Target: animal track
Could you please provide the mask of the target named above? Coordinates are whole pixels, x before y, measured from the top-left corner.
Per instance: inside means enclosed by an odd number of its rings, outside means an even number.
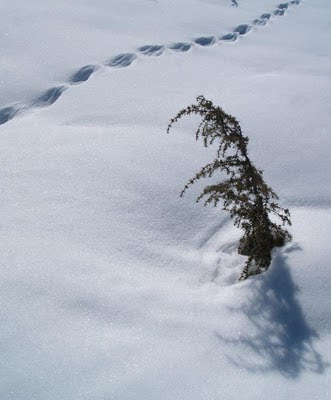
[[[232,32],[229,32],[218,38],[214,36],[203,36],[193,39],[192,42],[178,42],[171,44],[166,47],[162,45],[145,45],[138,48],[136,53],[122,53],[115,56],[104,64],[105,67],[120,68],[124,68],[129,66],[137,59],[139,54],[147,56],[160,56],[168,49],[174,51],[183,53],[187,52],[196,44],[204,47],[213,45],[219,40],[225,42],[235,42],[239,36],[243,36],[252,30],[253,26],[265,26],[273,16],[283,16],[290,6],[299,5],[302,0],[294,0],[284,3],[280,3],[272,13],[264,13],[252,21],[252,25],[248,24],[241,24],[234,28]],[[46,91],[37,98],[25,104],[21,104],[9,106],[0,109],[0,125],[4,124],[14,118],[19,114],[31,108],[40,108],[47,107],[53,104],[57,101],[64,91],[68,89],[68,85],[63,85],[51,88]],[[86,65],[81,68],[72,75],[67,83],[70,85],[75,85],[87,81],[94,72],[102,66],[95,65]],[[236,0],[232,0],[233,5],[238,5]]]
[[[238,38],[238,34],[236,33],[229,33],[225,35],[220,38],[220,40],[221,40],[229,42],[233,42],[237,40]]]
[[[266,25],[269,20],[271,17],[271,13],[265,13],[261,15],[260,18],[253,20],[253,24],[255,25],[259,25],[262,26]]]
[[[278,8],[281,9],[288,9],[289,5],[288,3],[282,3],[278,5]]]
[[[4,124],[11,120],[19,114],[31,108],[42,108],[47,107],[55,103],[61,95],[67,88],[67,86],[60,86],[49,89],[45,92],[39,97],[33,100],[27,105],[22,105],[5,107],[0,110],[0,125]]]
[[[141,53],[145,55],[152,56],[159,56],[164,52],[165,48],[164,46],[160,45],[144,45],[146,46],[139,47],[138,50]]]
[[[285,13],[285,9],[278,9],[274,11],[274,15],[279,16],[283,16]]]
[[[282,16],[284,15],[286,10],[288,9],[289,5],[289,3],[283,3],[279,4],[277,9],[274,11],[274,15],[278,16]],[[294,2],[291,3],[294,4]],[[298,1],[300,0],[295,0]]]
[[[137,58],[136,54],[132,53],[123,53],[114,57],[109,61],[106,64],[106,66],[121,68],[127,67],[131,65]]]
[[[269,20],[271,17],[271,13],[265,13],[261,15],[260,18],[263,19]]]
[[[179,43],[175,43],[169,46],[169,49],[180,52],[185,52],[189,51],[192,46],[190,43],[189,43],[177,42]]]
[[[257,26],[262,26],[266,25],[268,20],[266,19],[260,18],[262,19],[256,19],[252,21],[253,24]]]
[[[13,106],[9,106],[11,107],[7,107],[0,109],[0,125],[4,124],[16,116],[20,111],[20,109]]]
[[[251,26],[247,24],[240,24],[242,25],[238,25],[234,30],[234,32],[239,34],[240,35],[244,35],[248,33],[251,29]]]
[[[209,37],[200,37],[195,39],[194,41],[195,43],[200,45],[201,46],[210,46],[214,44],[216,42],[216,38],[213,36]]]
[[[49,89],[36,99],[32,101],[32,105],[35,107],[47,107],[55,103],[61,95],[67,88],[66,86],[60,86]]]
[[[93,65],[88,65],[81,68],[75,73],[74,73],[69,82],[71,83],[69,84],[78,84],[87,81],[89,78],[98,67],[99,66]]]

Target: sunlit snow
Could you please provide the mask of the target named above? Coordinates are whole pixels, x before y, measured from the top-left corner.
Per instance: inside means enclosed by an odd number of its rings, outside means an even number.
[[[0,301],[0,400],[289,400],[330,399],[331,384],[330,209],[331,42],[330,27],[331,3],[327,0],[300,0],[281,3],[274,0],[3,0],[0,5],[0,124],[1,156],[0,235],[1,258]],[[293,242],[275,251],[269,272],[242,282],[237,281],[246,259],[236,253],[240,233],[223,210],[194,203],[201,187],[192,188],[182,199],[178,197],[184,185],[214,154],[194,139],[197,118],[181,121],[168,136],[166,126],[177,111],[193,102],[200,93],[236,117],[250,140],[249,151],[254,164],[263,169],[266,182],[279,194],[281,205],[291,210]]]

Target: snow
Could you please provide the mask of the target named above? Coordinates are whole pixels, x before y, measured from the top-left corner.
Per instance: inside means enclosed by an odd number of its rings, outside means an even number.
[[[265,26],[250,25],[252,20],[277,9],[279,3],[269,0],[238,0],[238,7],[231,7],[231,0],[157,0],[34,1],[12,0],[0,5],[1,70],[0,75],[1,198],[0,217],[1,276],[0,301],[0,398],[4,400],[80,400],[261,399],[328,399],[330,395],[331,327],[330,271],[330,158],[329,154],[331,46],[328,15],[331,7],[327,0],[306,0],[297,5],[290,5],[283,16],[272,16]],[[235,252],[240,235],[224,211],[194,203],[200,187],[192,188],[181,200],[178,195],[189,178],[214,155],[193,139],[197,119],[186,119],[166,135],[166,126],[177,111],[191,103],[201,93],[238,118],[246,135],[250,136],[249,153],[255,164],[263,169],[266,180],[280,196],[282,204],[291,210],[293,242],[274,252],[272,265],[267,273],[240,283],[237,279],[246,259]],[[233,43],[218,40],[211,46],[192,45],[196,38],[220,37],[247,23],[251,30]],[[116,68],[105,65],[119,54],[136,55],[128,67]],[[159,55],[144,55],[136,49],[148,45],[160,45]],[[167,47],[177,42],[192,44],[187,52],[173,51]],[[71,76],[84,77],[87,65],[97,66],[85,82]],[[7,121],[4,109],[22,110]],[[46,92],[55,87],[60,91]]]

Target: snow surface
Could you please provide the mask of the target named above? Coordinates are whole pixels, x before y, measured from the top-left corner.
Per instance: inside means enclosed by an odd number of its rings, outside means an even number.
[[[287,7],[272,0],[237,0],[238,7],[231,6],[231,0],[71,0],[4,0],[0,5],[0,90],[1,184],[0,230],[1,264],[0,297],[0,400],[115,400],[328,399],[331,391],[330,363],[331,359],[330,239],[331,213],[330,160],[331,90],[330,22],[331,3],[327,0],[305,0]],[[193,188],[182,200],[178,196],[185,182],[215,154],[194,141],[195,118],[181,122],[168,136],[165,131],[170,118],[202,93],[239,119],[244,131],[250,138],[249,150],[251,157],[292,214],[294,242],[275,252],[269,272],[239,284],[238,277],[245,261],[235,250],[241,233],[233,227],[226,212],[194,203],[200,187]],[[237,31],[246,32],[233,42],[218,39]],[[189,43],[187,51],[174,43]],[[270,12],[271,18],[260,18]]]

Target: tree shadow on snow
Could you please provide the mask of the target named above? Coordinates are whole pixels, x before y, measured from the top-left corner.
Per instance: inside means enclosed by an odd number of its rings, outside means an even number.
[[[228,356],[230,362],[239,368],[243,368],[251,372],[278,372],[289,378],[296,379],[303,371],[310,371],[322,375],[330,364],[324,362],[321,355],[314,349],[313,341],[318,339],[318,334],[307,322],[297,297],[298,289],[293,280],[288,266],[286,262],[286,252],[276,254],[271,269],[265,274],[254,278],[253,287],[248,285],[249,297],[244,304],[237,307],[231,307],[230,311],[234,313],[242,313],[248,320],[246,332],[241,332],[237,338],[226,337],[219,333],[216,333],[217,338],[228,346],[235,345],[237,354],[240,350],[239,357]],[[299,246],[292,246],[287,252],[300,250]]]

